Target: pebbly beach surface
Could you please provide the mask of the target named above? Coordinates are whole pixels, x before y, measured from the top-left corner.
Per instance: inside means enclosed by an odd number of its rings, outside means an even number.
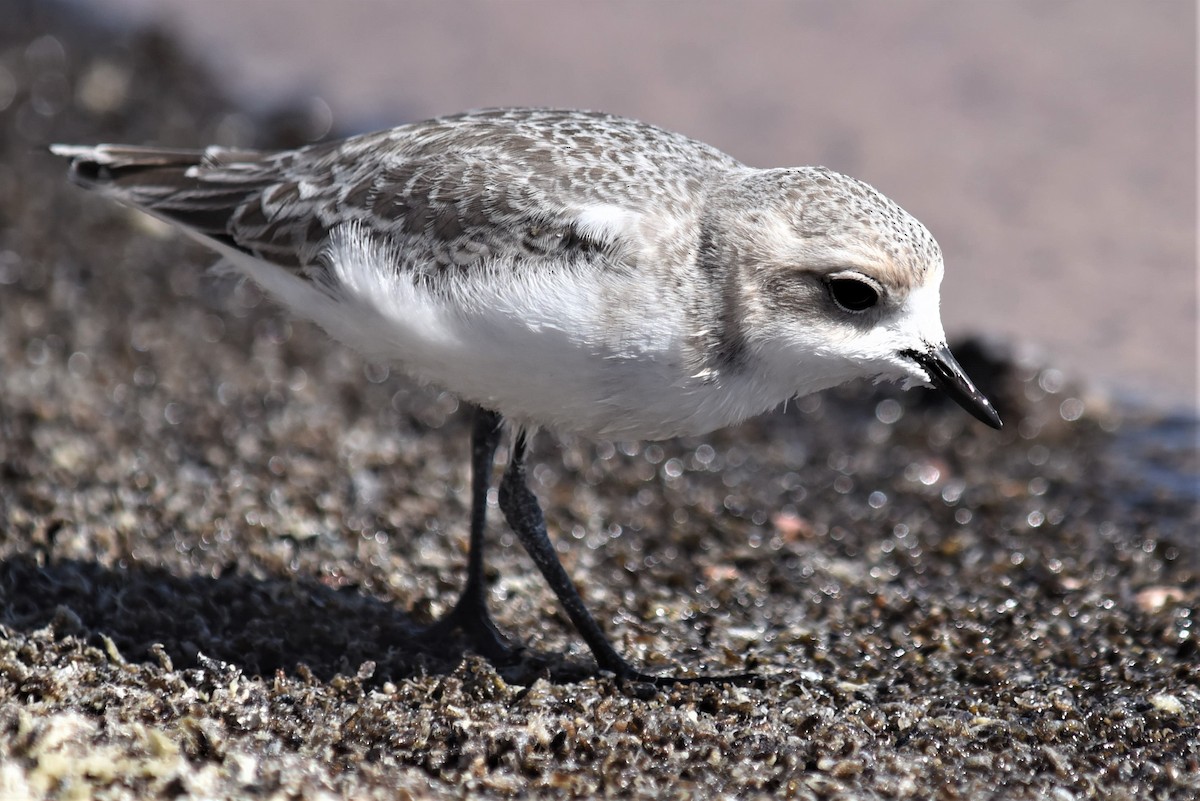
[[[539,435],[530,472],[564,563],[619,649],[646,669],[700,675],[754,670],[762,679],[748,686],[699,685],[653,690],[595,675],[590,657],[529,560],[493,513],[488,556],[492,608],[501,627],[529,647],[520,664],[492,666],[454,642],[429,643],[414,633],[453,604],[465,567],[471,409],[352,353],[309,324],[288,320],[251,286],[209,271],[211,255],[161,225],[75,188],[45,146],[54,141],[297,146],[324,134],[327,122],[303,107],[250,112],[227,101],[199,61],[154,30],[111,30],[51,2],[8,2],[0,56],[0,798],[264,798],[661,797],[1187,799],[1200,795],[1200,472],[1195,418],[1116,402],[999,341],[956,342],[954,352],[1003,414],[1005,430],[990,431],[930,391],[861,385],[798,400],[779,412],[702,438],[658,443],[592,443]]]

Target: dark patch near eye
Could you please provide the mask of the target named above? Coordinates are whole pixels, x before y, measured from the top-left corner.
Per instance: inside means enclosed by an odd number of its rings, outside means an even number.
[[[835,304],[846,311],[855,313],[864,311],[876,305],[880,298],[879,292],[873,285],[862,280],[846,277],[828,279],[827,284],[830,295]]]

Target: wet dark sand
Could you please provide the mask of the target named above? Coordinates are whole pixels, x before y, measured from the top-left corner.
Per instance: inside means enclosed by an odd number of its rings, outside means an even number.
[[[959,343],[959,357],[999,406],[1008,426],[996,434],[927,392],[861,386],[800,401],[784,412],[702,439],[646,445],[599,445],[538,439],[534,477],[565,564],[619,646],[644,667],[692,672],[758,671],[759,685],[640,691],[591,674],[589,658],[530,562],[498,523],[491,530],[492,605],[502,626],[531,647],[528,660],[498,669],[451,644],[419,643],[412,630],[448,608],[462,582],[470,410],[367,364],[308,325],[288,322],[251,289],[204,273],[210,258],[193,244],[66,184],[61,164],[38,150],[52,140],[205,143],[250,126],[262,145],[299,144],[307,134],[303,114],[253,118],[231,109],[199,68],[162,39],[136,32],[111,38],[19,3],[0,36],[0,141],[0,777],[0,797],[461,797],[466,790],[493,795],[739,796],[762,792],[802,798],[1194,798],[1200,790],[1200,651],[1195,422],[1113,407],[1044,366],[1014,363],[1002,343]]]

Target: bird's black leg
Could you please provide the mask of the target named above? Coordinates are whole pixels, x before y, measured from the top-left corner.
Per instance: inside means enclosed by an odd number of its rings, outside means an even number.
[[[574,626],[592,651],[600,669],[612,672],[618,679],[660,685],[670,685],[682,683],[718,683],[746,681],[757,678],[752,674],[712,677],[687,677],[655,676],[639,672],[617,652],[585,605],[577,589],[563,567],[548,536],[543,514],[536,498],[528,486],[525,467],[526,436],[523,431],[518,433],[507,470],[500,485],[499,504],[509,524],[558,598]]]
[[[490,485],[494,458],[502,431],[502,419],[499,414],[480,408],[476,413],[472,438],[472,499],[468,561],[466,585],[451,612],[426,630],[427,634],[442,635],[453,629],[461,630],[470,637],[474,648],[479,654],[492,661],[506,661],[512,657],[514,649],[496,626],[487,609],[487,596],[484,569],[484,539],[488,492]]]

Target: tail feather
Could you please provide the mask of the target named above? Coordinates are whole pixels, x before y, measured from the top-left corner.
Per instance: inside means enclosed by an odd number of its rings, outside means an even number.
[[[56,144],[49,147],[52,153],[70,160],[70,177],[73,182],[107,195],[222,244],[238,247],[231,230],[231,222],[240,208],[275,181],[260,165],[270,154],[216,147],[199,150],[104,144],[92,146]]]
[[[103,187],[110,184],[120,185],[123,179],[159,170],[159,179],[171,176],[195,178],[191,168],[221,169],[236,174],[239,167],[248,168],[257,167],[270,154],[254,151],[215,147],[203,149],[181,149],[105,144],[90,146],[55,144],[50,146],[51,153],[70,160],[71,177],[88,187]]]

